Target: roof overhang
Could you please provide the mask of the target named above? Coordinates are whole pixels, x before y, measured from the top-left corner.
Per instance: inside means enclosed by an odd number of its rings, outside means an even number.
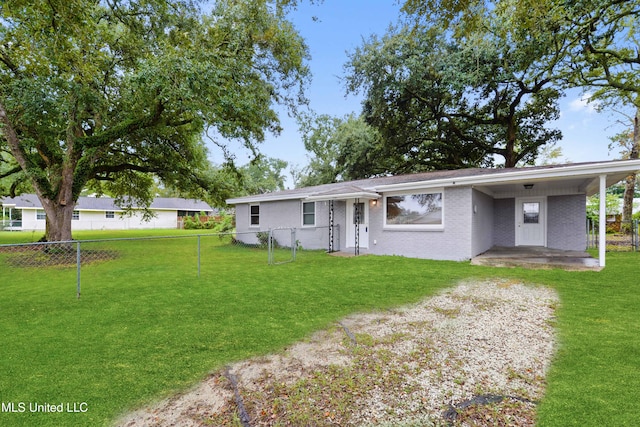
[[[312,201],[333,201],[353,199],[361,199],[368,200],[377,199],[381,197],[381,195],[375,192],[365,191],[361,191],[359,192],[354,192],[331,194],[325,194],[311,195],[305,198],[305,200]]]
[[[607,175],[607,186],[615,184],[631,173],[640,172],[640,160],[627,160],[623,161],[596,163],[573,165],[569,164],[561,167],[548,169],[519,169],[487,175],[480,175],[413,182],[374,186],[374,191],[379,192],[384,192],[443,187],[466,186],[482,186],[490,188],[501,185],[549,182],[563,182],[580,180],[580,191],[585,192],[589,195],[594,194],[598,191],[598,180],[601,175]]]
[[[308,193],[300,194],[294,194],[282,195],[277,193],[279,192],[270,193],[257,195],[253,196],[246,196],[235,198],[231,198],[226,200],[226,204],[233,205],[245,203],[254,203],[274,201],[297,200],[304,199],[308,197]]]
[[[525,184],[533,184],[538,191],[549,191],[549,195],[562,189],[566,195],[566,189],[570,188],[576,193],[591,195],[598,192],[600,176],[605,175],[607,186],[613,185],[632,173],[640,172],[640,160],[622,160],[620,161],[611,161],[584,163],[513,169],[501,169],[479,174],[455,176],[444,178],[392,183],[388,184],[369,185],[365,182],[359,182],[359,186],[349,185],[333,189],[325,187],[323,192],[313,188],[303,188],[290,192],[279,192],[228,199],[227,204],[253,203],[290,200],[308,200],[312,201],[380,198],[381,193],[448,188],[462,186],[470,186],[495,197],[508,197],[513,194]]]

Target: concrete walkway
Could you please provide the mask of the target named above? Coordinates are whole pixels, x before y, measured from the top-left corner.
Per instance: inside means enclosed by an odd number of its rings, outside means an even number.
[[[538,269],[550,269],[557,268],[566,270],[587,271],[599,271],[602,269],[599,265],[598,260],[590,256],[587,252],[579,251],[566,251],[541,247],[524,246],[514,247],[497,247],[497,246],[475,257],[471,261],[471,265],[483,265],[501,267],[520,267]]]

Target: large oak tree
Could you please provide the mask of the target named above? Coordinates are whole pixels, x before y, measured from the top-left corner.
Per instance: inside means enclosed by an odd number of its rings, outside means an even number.
[[[599,101],[604,108],[612,107],[619,108],[626,106],[634,110],[632,121],[633,127],[632,137],[625,158],[640,159],[640,2],[616,0],[584,0],[579,2],[563,4],[563,9],[567,27],[573,31],[576,40],[568,66],[571,71],[569,85],[580,86],[594,91],[591,95],[591,99]],[[632,217],[633,203],[637,175],[633,174],[626,177],[622,221],[630,221]]]
[[[559,113],[557,102],[560,93],[552,87],[548,73],[537,70],[534,65],[540,52],[520,50],[495,32],[475,33],[475,39],[459,40],[448,37],[440,30],[418,26],[391,31],[382,38],[373,37],[353,53],[348,64],[347,86],[349,90],[364,93],[365,98],[363,114],[368,123],[379,131],[384,142],[378,157],[396,159],[394,173],[434,169],[486,166],[492,165],[496,157],[506,168],[534,161],[541,146],[554,143],[560,136],[559,131],[545,127],[547,122],[557,118]]]
[[[308,73],[305,63],[307,47],[285,17],[287,2],[279,2],[277,7],[265,0],[217,0],[210,14],[203,14],[195,1],[182,0],[5,0],[0,7],[0,149],[3,153],[0,177],[26,180],[34,189],[43,205],[47,219],[46,239],[53,241],[71,240],[71,222],[74,206],[80,193],[87,185],[107,191],[130,203],[148,203],[152,198],[153,176],[179,191],[191,192],[201,187],[215,193],[216,181],[209,178],[206,149],[201,136],[208,128],[219,138],[218,144],[234,138],[254,152],[267,131],[277,133],[281,129],[274,107],[278,103],[293,107],[304,101],[302,92]]]
[[[629,158],[639,158],[640,147],[640,1],[636,0],[404,0],[403,9],[417,25],[426,25],[450,33],[458,40],[465,40],[477,33],[487,31],[487,22],[495,22],[495,17],[502,17],[502,33],[523,51],[533,48],[541,53],[535,67],[539,70],[547,72],[557,88],[581,88],[592,93],[590,99],[598,101],[603,108],[622,108],[626,106],[634,110],[634,142],[629,153]],[[623,217],[630,220],[635,177],[631,174],[627,179]]]

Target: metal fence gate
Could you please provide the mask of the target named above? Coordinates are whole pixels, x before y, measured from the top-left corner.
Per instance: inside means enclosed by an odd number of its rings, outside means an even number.
[[[278,228],[269,228],[268,247],[268,263],[271,265],[283,264],[295,261],[296,255],[296,251],[298,244],[296,237],[296,228],[282,227]]]

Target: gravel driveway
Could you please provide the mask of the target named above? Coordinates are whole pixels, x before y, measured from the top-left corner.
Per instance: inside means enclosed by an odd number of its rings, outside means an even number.
[[[212,374],[192,390],[129,414],[118,420],[118,426],[285,426],[412,426],[469,425],[534,426],[536,403],[544,394],[545,376],[555,349],[554,312],[560,300],[552,289],[505,280],[480,282],[466,282],[416,304],[384,312],[351,316],[278,354],[244,361]]]

